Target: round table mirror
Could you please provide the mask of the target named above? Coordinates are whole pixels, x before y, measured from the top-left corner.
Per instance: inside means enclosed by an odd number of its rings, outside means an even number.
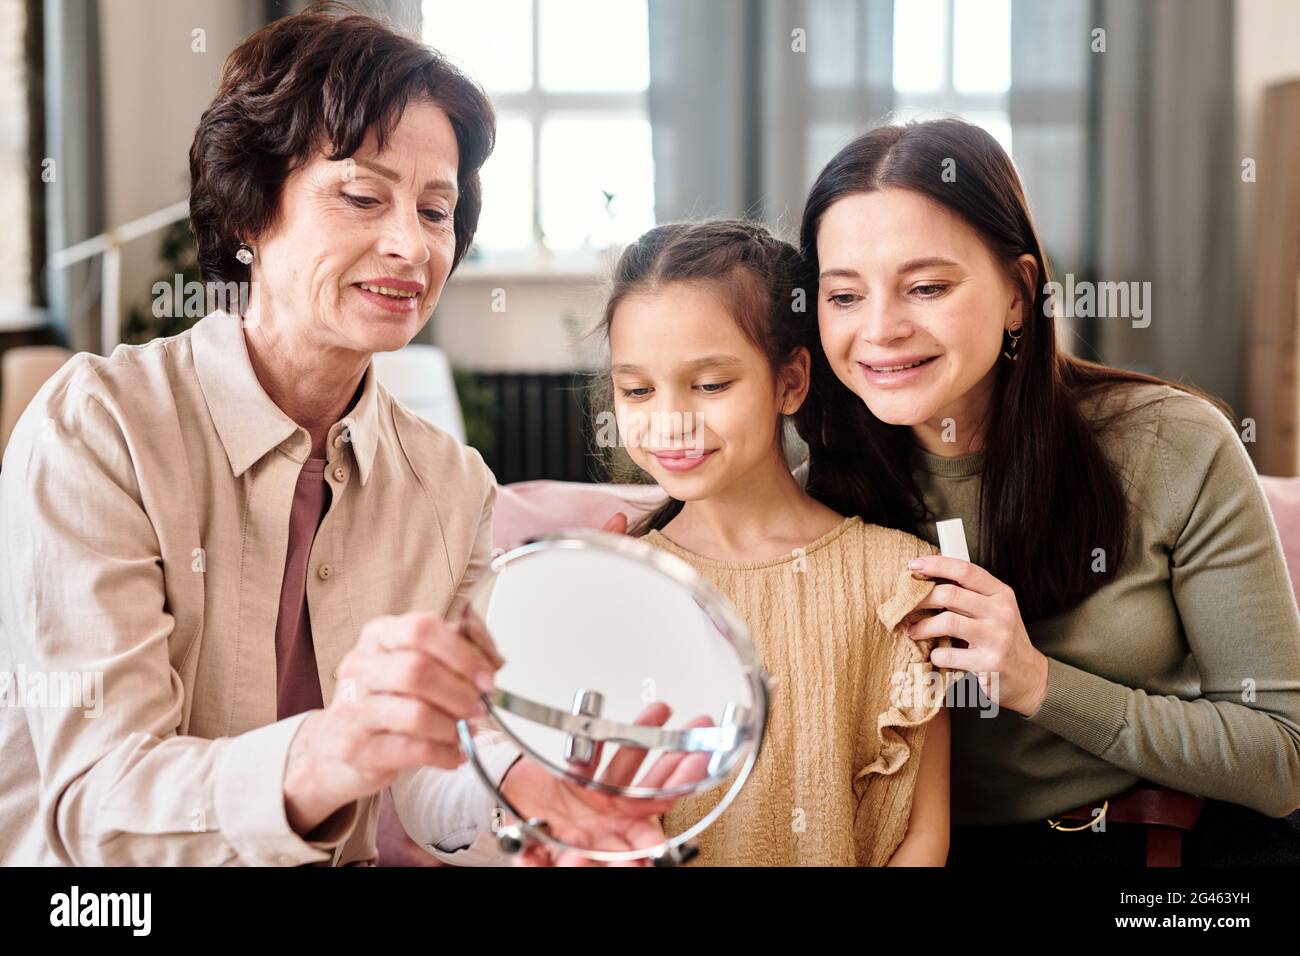
[[[505,662],[497,674],[495,690],[483,695],[491,716],[483,723],[511,740],[524,754],[599,808],[599,794],[612,801],[677,799],[670,811],[657,816],[664,830],[620,849],[586,845],[581,837],[560,838],[539,809],[514,805],[494,786],[477,754],[483,738],[463,720],[459,727],[462,748],[505,812],[493,827],[506,852],[521,852],[534,840],[599,861],[651,860],[658,865],[680,864],[693,856],[693,839],[724,811],[746,781],[760,750],[768,712],[768,683],[742,621],[729,603],[685,562],[639,539],[595,531],[567,531],[544,536],[494,559],[473,592],[466,612],[483,621]],[[610,781],[611,761],[626,747],[645,754],[634,776],[621,771]],[[689,779],[663,774],[663,768],[686,757],[695,754]],[[671,710],[662,726],[639,722],[658,701]]]

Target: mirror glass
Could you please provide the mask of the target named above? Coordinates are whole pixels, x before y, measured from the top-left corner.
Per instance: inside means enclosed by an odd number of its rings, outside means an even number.
[[[496,691],[487,695],[493,724],[558,779],[606,797],[684,797],[664,819],[668,840],[643,840],[642,851],[686,841],[720,813],[746,777],[761,744],[767,709],[767,684],[743,623],[729,603],[683,561],[639,539],[599,532],[577,531],[547,536],[495,559],[471,598],[470,609],[484,623],[506,664],[497,673]],[[634,777],[608,775],[616,754],[628,747],[646,752]],[[689,779],[664,774],[664,767],[698,752]],[[533,808],[517,807],[526,820]]]

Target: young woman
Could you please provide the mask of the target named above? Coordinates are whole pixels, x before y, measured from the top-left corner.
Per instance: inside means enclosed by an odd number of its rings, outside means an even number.
[[[1295,831],[1281,818],[1300,805],[1300,618],[1264,494],[1233,424],[1221,409],[1186,387],[1076,359],[1059,348],[1048,292],[1051,277],[1012,161],[988,133],[959,120],[877,128],[845,147],[817,177],[804,210],[800,243],[818,307],[799,317],[812,360],[812,388],[796,419],[810,450],[807,491],[834,510],[936,540],[934,519],[963,518],[973,562],[936,556],[920,559],[919,571],[941,582],[921,605],[941,612],[910,628],[913,639],[955,638],[954,647],[934,650],[935,665],[978,674],[997,691],[1000,710],[953,709],[953,842],[950,862],[1142,862],[1143,827],[1127,826],[1125,791],[1142,780],[1209,798],[1202,822],[1187,840],[1185,860],[1296,860]],[[1107,827],[1058,833],[1047,821],[1073,809],[1110,815]]]

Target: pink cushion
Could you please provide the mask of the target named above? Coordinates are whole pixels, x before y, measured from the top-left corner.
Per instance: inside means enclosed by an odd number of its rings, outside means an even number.
[[[540,480],[503,485],[499,487],[493,522],[493,547],[509,550],[542,533],[567,528],[599,528],[618,511],[634,520],[663,501],[666,494],[656,485],[595,484]]]
[[[1273,518],[1278,529],[1295,593],[1300,594],[1300,478],[1262,476],[1261,480],[1272,511]]]
[[[508,550],[539,534],[568,527],[600,528],[615,512],[622,511],[632,520],[664,500],[664,493],[655,485],[588,484],[553,481],[533,481],[504,485],[499,488],[494,520],[493,546]],[[1261,477],[1281,539],[1293,586],[1300,595],[1300,478]]]

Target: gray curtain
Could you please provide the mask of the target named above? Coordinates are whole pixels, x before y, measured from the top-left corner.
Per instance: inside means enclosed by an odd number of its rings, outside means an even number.
[[[1058,282],[1068,273],[1093,282],[1150,282],[1149,325],[1137,328],[1131,319],[1094,316],[1065,323],[1076,354],[1198,385],[1234,403],[1239,399],[1236,206],[1240,172],[1235,150],[1233,12],[1231,0],[1071,0],[1051,3],[1013,0],[1011,111],[1015,154]],[[1105,52],[1093,51],[1094,29],[1104,29]]]
[[[1233,11],[1231,0],[1102,0],[1098,23],[1107,30],[1107,52],[1095,57],[1098,214],[1095,251],[1096,270],[1106,278],[1150,280],[1153,299],[1151,325],[1143,330],[1112,320],[1102,321],[1099,340],[1108,363],[1146,368],[1169,378],[1181,378],[1237,404],[1239,397],[1239,315],[1237,292],[1237,190],[1242,187],[1235,147]]]
[[[752,216],[793,236],[808,187],[824,163],[844,144],[879,121],[892,107],[892,0],[649,0],[650,76],[649,108],[656,170],[655,203],[657,221],[708,216]]]
[[[46,150],[55,163],[55,180],[45,186],[47,255],[103,232],[106,223],[103,195],[103,149],[101,117],[98,4],[81,0],[44,0]],[[99,351],[99,316],[100,270],[98,258],[56,271],[47,271],[44,278],[50,317],[57,334],[73,351]]]
[[[1011,11],[1011,85],[1008,97],[1014,156],[1055,279],[1068,272],[1083,273],[1089,268],[1092,227],[1089,197],[1090,175],[1090,69],[1088,41],[1093,0],[1059,0],[1050,4],[1028,0],[1013,0]],[[1061,321],[1062,341],[1075,352],[1087,355],[1090,344],[1081,337],[1090,330],[1071,320]]]

